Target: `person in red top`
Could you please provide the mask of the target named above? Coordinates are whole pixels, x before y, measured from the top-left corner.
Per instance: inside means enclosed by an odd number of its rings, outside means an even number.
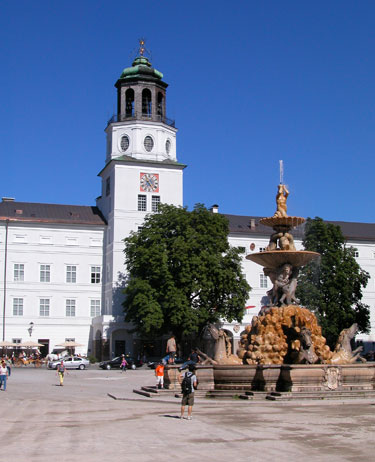
[[[157,378],[157,383],[156,385],[158,389],[164,388],[164,364],[161,362],[159,362],[159,363],[155,370],[155,375]]]

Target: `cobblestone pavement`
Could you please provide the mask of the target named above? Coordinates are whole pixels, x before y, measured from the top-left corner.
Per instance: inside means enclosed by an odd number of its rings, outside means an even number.
[[[292,461],[305,459],[309,461],[346,461],[373,460],[373,439],[375,427],[375,404],[372,400],[289,402],[214,401],[202,399],[196,399],[192,421],[179,420],[179,400],[171,397],[160,400],[141,397],[132,393],[133,388],[154,384],[153,371],[146,368],[125,372],[100,370],[94,367],[84,371],[70,371],[63,387],[58,386],[57,372],[43,369],[13,369],[6,392],[0,391],[1,419],[0,438],[3,444],[0,461],[43,462],[56,459],[60,462],[150,461],[248,461]],[[113,400],[107,393],[126,398],[125,400]]]

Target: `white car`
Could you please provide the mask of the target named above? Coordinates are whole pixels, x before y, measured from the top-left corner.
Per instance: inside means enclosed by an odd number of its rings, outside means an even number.
[[[90,363],[89,360],[80,357],[70,356],[71,357],[66,357],[63,359],[63,363],[67,370],[68,369],[78,369],[83,370],[88,367]],[[49,361],[48,364],[48,368],[51,369],[57,369],[57,367],[61,362],[61,360],[56,360],[54,361]]]

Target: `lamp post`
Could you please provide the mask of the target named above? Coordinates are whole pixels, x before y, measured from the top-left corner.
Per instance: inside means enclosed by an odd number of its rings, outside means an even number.
[[[30,337],[32,336],[33,329],[34,327],[34,323],[32,322],[29,323],[29,328],[27,329]]]

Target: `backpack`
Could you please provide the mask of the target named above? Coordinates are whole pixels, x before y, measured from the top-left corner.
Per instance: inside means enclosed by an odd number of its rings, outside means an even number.
[[[191,377],[195,374],[188,372],[187,372],[184,377],[181,384],[181,389],[183,394],[186,395],[192,393],[192,384]]]

